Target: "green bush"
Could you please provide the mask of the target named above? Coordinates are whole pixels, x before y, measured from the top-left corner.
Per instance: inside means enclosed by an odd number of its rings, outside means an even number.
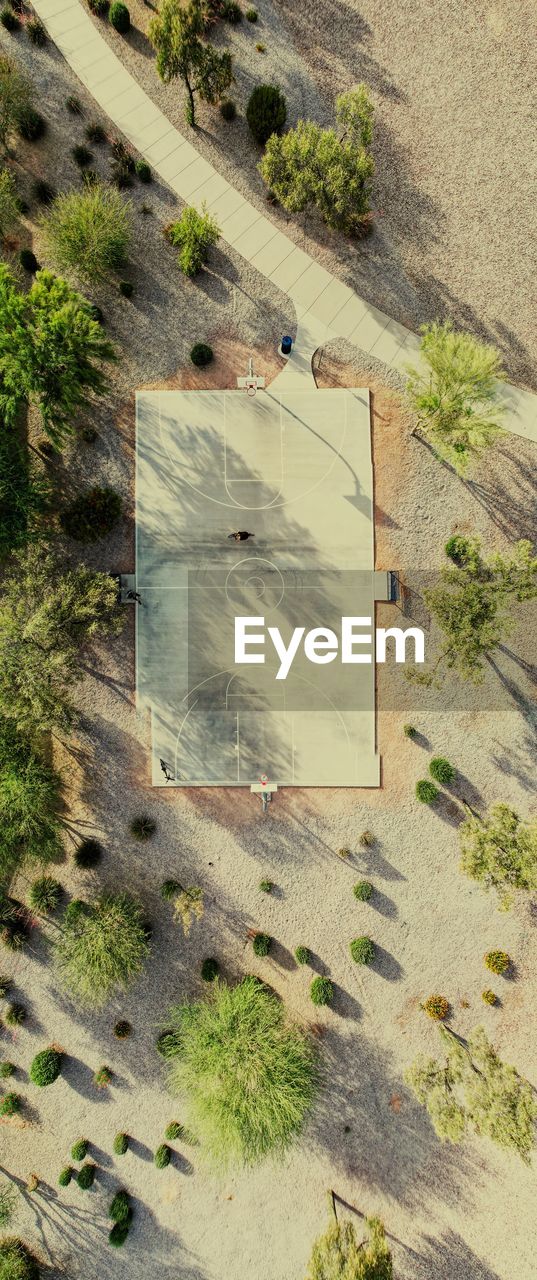
[[[303,945],[299,945],[295,950],[295,959],[299,965],[307,965],[310,963],[311,955],[309,948]]]
[[[94,1073],[93,1080],[94,1085],[99,1089],[107,1088],[111,1081],[113,1073],[106,1065],[103,1065]]]
[[[69,1166],[67,1166],[63,1169],[62,1169],[59,1175],[58,1182],[60,1186],[65,1187],[69,1185],[72,1180],[73,1176],[73,1169]]]
[[[172,1141],[178,1140],[183,1135],[183,1127],[178,1121],[172,1121],[167,1125],[165,1132],[165,1136],[167,1140]]]
[[[76,1175],[76,1180],[80,1189],[86,1190],[91,1188],[95,1179],[96,1171],[96,1166],[92,1163],[88,1163],[83,1165]]]
[[[34,198],[40,203],[50,205],[56,197],[56,192],[53,186],[46,180],[40,179],[33,184],[32,191]]]
[[[445,758],[439,757],[434,757],[430,762],[429,767],[429,771],[433,779],[440,784],[445,785],[449,785],[454,779],[456,774],[456,770]]]
[[[199,342],[192,347],[190,354],[190,358],[193,364],[198,367],[206,367],[213,359],[213,349],[207,344]]]
[[[201,970],[201,976],[204,981],[209,982],[214,981],[218,974],[219,970],[218,960],[208,956],[202,963]]]
[[[109,21],[116,31],[120,34],[127,34],[130,28],[130,14],[126,5],[120,0],[114,0],[109,9]]]
[[[343,846],[337,850],[338,856],[343,860],[347,860],[351,855],[351,850],[347,846]]]
[[[15,1002],[9,1005],[4,1016],[5,1016],[5,1021],[8,1026],[15,1026],[22,1025],[26,1019],[27,1013],[25,1006],[19,1003]]]
[[[66,926],[70,929],[74,928],[83,917],[89,917],[91,914],[91,908],[88,903],[81,899],[72,899],[65,908],[64,919]]]
[[[245,15],[247,20],[251,23],[256,23],[258,20],[258,11],[252,7],[247,9]]]
[[[35,254],[29,248],[24,248],[20,250],[19,259],[21,265],[28,273],[33,274],[40,268]]]
[[[8,1061],[2,1061],[0,1064],[0,1078],[9,1078],[15,1074],[16,1069],[14,1064]]]
[[[234,25],[238,24],[242,19],[242,11],[239,4],[234,0],[223,0],[221,7],[221,15],[223,19]]]
[[[131,209],[122,195],[111,186],[98,183],[57,197],[43,222],[43,232],[48,253],[60,270],[70,271],[89,281],[105,280],[125,263],[131,234]]]
[[[20,25],[19,20],[12,10],[9,6],[5,6],[0,13],[0,21],[5,29],[11,32],[13,32],[18,29]]]
[[[331,1003],[334,995],[334,990],[332,982],[328,977],[319,975],[313,979],[310,988],[310,994],[312,1002],[316,1005],[327,1005]]]
[[[50,1085],[58,1078],[61,1073],[62,1065],[62,1053],[53,1047],[49,1047],[35,1055],[31,1064],[29,1075],[33,1083],[40,1087],[44,1087]]]
[[[129,1145],[129,1138],[127,1134],[122,1132],[116,1134],[113,1143],[113,1150],[115,1155],[122,1155],[127,1152]]]
[[[417,735],[417,731],[415,727],[411,724],[404,724],[403,729],[404,735],[413,740]]]
[[[170,1163],[171,1155],[171,1149],[165,1144],[161,1144],[154,1153],[154,1164],[159,1169],[163,1169]]]
[[[220,104],[220,113],[225,121],[228,122],[235,120],[237,114],[236,105],[234,101],[230,99],[224,99]]]
[[[446,555],[458,567],[464,567],[474,556],[474,548],[472,540],[460,535],[454,535],[448,539],[444,549]]]
[[[123,1222],[121,1223],[115,1223],[109,1233],[109,1243],[114,1247],[120,1247],[124,1244],[129,1232],[129,1222]]]
[[[493,950],[485,954],[484,961],[488,969],[498,975],[501,975],[507,971],[511,963],[509,954],[500,950]]]
[[[353,892],[356,899],[360,901],[369,901],[373,893],[373,885],[367,881],[359,881],[354,885]]]
[[[45,119],[38,111],[33,108],[28,108],[20,118],[18,124],[18,130],[21,137],[27,141],[38,141],[44,136],[47,127]]]
[[[368,937],[364,936],[354,939],[350,944],[350,950],[352,958],[357,964],[368,965],[372,962],[375,954],[375,947],[372,941]]]
[[[88,5],[91,11],[97,16],[105,16],[109,9],[109,0],[88,0]]]
[[[88,123],[85,131],[86,137],[92,144],[101,145],[107,141],[107,135],[104,127],[99,121],[92,121]]]
[[[447,1017],[450,1011],[450,1005],[448,1000],[443,995],[435,994],[426,999],[420,1007],[434,1020],[442,1021]]]
[[[267,956],[270,950],[272,940],[270,936],[261,932],[257,932],[253,939],[253,949],[256,956],[261,957]]]
[[[161,897],[166,901],[172,901],[178,894],[181,888],[181,886],[179,882],[173,879],[169,879],[162,883],[160,890]]]
[[[114,1034],[117,1039],[123,1040],[129,1037],[132,1032],[131,1024],[126,1020],[118,1020],[114,1027]]]
[[[128,1220],[130,1207],[129,1196],[126,1190],[122,1189],[117,1191],[112,1200],[109,1209],[109,1217],[115,1222],[122,1222]]]
[[[144,184],[149,184],[152,180],[152,172],[149,164],[144,159],[138,159],[135,164],[135,168],[136,174],[140,182]]]
[[[482,998],[484,1002],[492,1006],[498,1002],[498,998],[496,994],[490,989],[485,989],[482,993]]]
[[[262,84],[255,87],[250,96],[246,111],[246,118],[251,132],[254,138],[259,144],[264,145],[273,133],[279,133],[285,124],[287,113],[285,97],[277,86]]]
[[[8,975],[0,974],[0,999],[4,999],[12,986],[12,978]]]
[[[122,296],[128,298],[132,297],[134,290],[134,286],[132,282],[125,280],[121,280],[119,283],[119,291]]]
[[[98,841],[92,838],[85,838],[76,848],[73,857],[76,866],[80,868],[91,868],[97,865],[101,860],[103,851],[102,846]]]
[[[426,779],[417,781],[415,790],[416,798],[421,802],[429,805],[435,802],[439,794],[438,790],[433,783]]]
[[[20,1112],[22,1108],[22,1100],[19,1095],[14,1092],[7,1092],[0,1100],[0,1116],[4,1116],[9,1117]]]
[[[42,914],[47,914],[56,910],[61,900],[63,893],[63,888],[59,881],[49,876],[42,876],[34,881],[30,887],[29,896],[30,906],[35,910]]]
[[[192,278],[198,274],[207,258],[209,248],[216,243],[220,235],[218,224],[207,212],[205,203],[203,203],[201,214],[194,206],[188,206],[184,209],[180,219],[168,227],[166,233],[172,245],[179,248],[178,262],[181,270],[187,277]]]
[[[120,495],[112,488],[96,486],[79,495],[60,515],[60,523],[65,533],[76,541],[85,542],[94,542],[108,535],[121,515],[122,503]]]
[[[90,165],[93,158],[92,152],[83,144],[77,144],[72,149],[72,155],[75,162],[79,168],[84,168]]]
[[[176,1031],[172,1029],[165,1029],[158,1037],[156,1043],[156,1048],[160,1055],[166,1059],[170,1058],[176,1054],[177,1050],[178,1039]]]
[[[69,113],[76,116],[81,116],[85,113],[80,99],[75,95],[69,95],[65,101],[65,105]]]
[[[47,34],[46,29],[42,22],[37,18],[34,18],[26,23],[26,31],[29,38],[33,44],[39,47],[44,47],[47,42]]]
[[[0,1242],[0,1280],[40,1280],[40,1270],[37,1260],[25,1244],[19,1239],[12,1237],[4,1237]]]
[[[156,821],[149,815],[144,813],[135,817],[130,824],[130,832],[137,840],[144,841],[150,838],[156,832]]]
[[[375,839],[374,834],[367,830],[364,830],[359,837],[359,842],[360,846],[367,848],[371,847],[375,844]]]
[[[88,1152],[89,1144],[88,1140],[84,1138],[79,1138],[73,1145],[71,1149],[71,1157],[76,1163],[84,1160]]]
[[[273,882],[269,880],[262,880],[259,884],[260,891],[267,893],[271,893],[274,886]]]

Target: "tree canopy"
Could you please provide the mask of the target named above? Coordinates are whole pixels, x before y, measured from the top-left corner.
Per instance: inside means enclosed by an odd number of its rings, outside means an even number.
[[[157,53],[156,65],[159,76],[166,85],[178,77],[185,85],[188,97],[186,116],[188,124],[195,125],[195,94],[210,104],[217,103],[233,81],[231,54],[227,51],[219,52],[204,39],[207,23],[207,7],[203,0],[162,0],[159,11],[151,21],[149,28],[149,37]]]
[[[461,867],[467,875],[483,884],[485,888],[494,888],[498,893],[503,908],[511,905],[513,890],[535,891],[537,887],[537,820],[523,822],[515,810],[502,802],[493,806],[485,817],[470,815],[462,824],[459,830],[462,856]]]
[[[66,910],[61,931],[55,945],[55,962],[60,979],[74,998],[84,1005],[98,1007],[106,1003],[116,989],[123,990],[138,976],[149,953],[148,935],[141,904],[126,893],[102,894],[93,904],[81,904],[81,909],[75,912]]]
[[[78,191],[72,191],[57,197],[43,218],[43,230],[46,247],[54,263],[62,270],[72,273],[76,278],[89,281],[105,281],[125,263],[131,238],[131,205],[121,192],[111,185],[95,182]]]
[[[366,1239],[358,1241],[354,1224],[350,1220],[332,1222],[326,1232],[315,1241],[305,1280],[392,1280],[393,1274],[392,1258],[382,1222],[376,1217],[365,1221]]]
[[[62,851],[58,813],[60,782],[58,775],[41,757],[26,737],[18,732],[12,720],[0,719],[0,825],[2,836],[0,847],[0,879],[4,885],[8,882],[22,860],[45,862],[58,858]]]

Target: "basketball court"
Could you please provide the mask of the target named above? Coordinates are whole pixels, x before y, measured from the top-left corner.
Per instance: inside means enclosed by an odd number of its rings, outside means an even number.
[[[233,650],[235,616],[260,616],[288,639],[295,626],[338,628],[342,615],[374,617],[372,486],[369,399],[368,390],[285,390],[274,384],[266,390],[141,392],[137,394],[136,587],[138,594],[136,652],[138,709],[151,715],[153,785],[258,785],[261,777],[285,786],[378,786],[379,766],[375,740],[375,665],[314,665],[299,652],[286,680],[275,680],[280,661],[268,642],[265,665],[237,666]],[[239,529],[254,535],[238,543],[228,536]]]

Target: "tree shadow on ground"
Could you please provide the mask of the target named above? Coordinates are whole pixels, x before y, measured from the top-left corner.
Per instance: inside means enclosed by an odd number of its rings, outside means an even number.
[[[392,1236],[390,1240],[395,1245],[396,1273],[400,1280],[446,1280],[487,1280],[501,1280],[498,1273],[480,1260],[458,1233],[448,1229],[438,1240],[428,1235],[424,1237],[422,1247],[419,1251],[406,1245]]]

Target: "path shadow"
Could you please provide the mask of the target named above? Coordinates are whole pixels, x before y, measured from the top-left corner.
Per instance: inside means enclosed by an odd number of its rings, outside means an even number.
[[[458,1233],[449,1229],[439,1238],[425,1236],[420,1250],[411,1248],[392,1236],[388,1237],[396,1244],[396,1267],[399,1280],[433,1280],[471,1280],[501,1280],[499,1273],[480,1260]]]

